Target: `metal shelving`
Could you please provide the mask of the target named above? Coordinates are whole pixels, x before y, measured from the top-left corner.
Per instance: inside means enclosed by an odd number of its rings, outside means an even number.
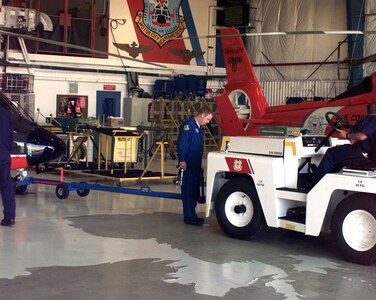
[[[209,108],[210,110],[214,112],[216,107],[215,102],[202,98],[196,100],[192,100],[188,98],[182,100],[178,98],[171,99],[165,99],[160,97],[152,101],[151,119],[155,128],[165,132],[165,138],[168,143],[168,152],[173,159],[175,159],[177,154],[177,143],[179,128],[182,122],[192,115],[196,113],[200,108],[205,107]],[[205,125],[204,128],[204,152],[207,153],[207,152],[219,149],[219,143],[220,137],[219,128],[217,125],[215,118],[214,118],[209,126]]]

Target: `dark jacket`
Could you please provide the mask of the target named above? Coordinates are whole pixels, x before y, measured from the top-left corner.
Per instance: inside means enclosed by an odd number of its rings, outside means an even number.
[[[13,137],[13,124],[7,112],[0,108],[0,132],[1,130],[0,137],[0,149],[3,150],[7,150],[9,153],[12,149]]]
[[[194,118],[195,117],[191,117],[182,123],[179,130],[178,147],[178,154],[179,162],[183,161],[187,162],[188,166],[193,164],[201,167],[201,161],[203,153],[203,131],[202,127],[197,124]]]
[[[361,150],[359,151],[365,152],[369,154],[373,151],[373,146],[375,145],[376,141],[376,116],[372,115],[370,115],[362,119],[355,124],[352,129],[352,132],[361,132],[367,136],[368,138],[364,140],[358,141],[354,144],[353,144],[355,148]]]

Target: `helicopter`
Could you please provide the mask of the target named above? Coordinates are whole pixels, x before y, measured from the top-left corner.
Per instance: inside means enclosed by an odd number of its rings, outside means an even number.
[[[268,106],[265,96],[255,74],[254,70],[238,30],[234,28],[223,28],[220,32],[227,77],[227,83],[223,94],[214,98],[217,105],[216,119],[222,130],[226,135],[237,136],[259,135],[261,126],[282,126],[306,128],[313,134],[322,135],[330,131],[329,127],[325,120],[325,114],[330,111],[339,114],[352,124],[365,117],[367,104],[376,101],[376,73],[364,78],[362,82],[330,100],[318,101],[306,101],[299,103],[275,106]]]

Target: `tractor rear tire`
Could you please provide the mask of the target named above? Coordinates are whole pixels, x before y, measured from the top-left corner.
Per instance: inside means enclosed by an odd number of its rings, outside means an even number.
[[[365,265],[376,263],[376,195],[364,193],[357,193],[349,196],[338,205],[332,217],[331,227],[333,238],[335,241],[339,250],[347,261]]]

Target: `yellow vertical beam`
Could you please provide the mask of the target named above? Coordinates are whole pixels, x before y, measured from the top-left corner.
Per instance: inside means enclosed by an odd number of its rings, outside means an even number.
[[[126,137],[125,140],[125,145],[124,160],[124,174],[126,174],[127,170],[127,144],[129,140],[130,139]]]
[[[98,158],[97,156],[98,170],[102,169],[101,168],[101,150],[102,134],[100,133],[98,133]]]
[[[164,144],[166,143],[162,142],[161,145],[161,179],[164,179]]]
[[[109,169],[108,168],[108,137],[106,134],[105,147],[105,170]]]

